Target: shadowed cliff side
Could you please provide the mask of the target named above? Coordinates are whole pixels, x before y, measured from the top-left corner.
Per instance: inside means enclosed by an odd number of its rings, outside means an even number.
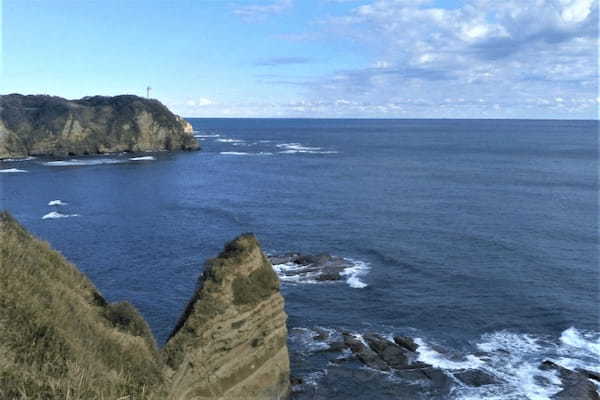
[[[46,243],[34,238],[7,213],[0,214],[0,361],[0,399],[118,399],[277,399],[287,396],[289,385],[286,320],[278,279],[253,235],[244,235],[229,243],[221,255],[207,263],[200,287],[194,295],[164,350],[159,354],[147,324],[132,305],[125,302],[108,304],[87,278]]]
[[[112,97],[98,96],[85,97],[79,100],[69,100],[54,96],[13,94],[0,96],[0,159],[41,155],[59,156],[76,155],[88,155],[126,151],[130,152],[186,150],[192,150],[200,148],[192,133],[191,125],[180,117],[172,113],[159,101],[131,95],[124,95]]]
[[[188,398],[201,399],[278,399],[287,397],[289,389],[289,360],[287,346],[287,332],[283,298],[279,292],[279,280],[272,267],[253,235],[245,234],[229,243],[218,257],[207,262],[196,293],[190,302],[165,347],[164,354],[167,365],[167,376],[172,377],[170,392],[172,399]]]

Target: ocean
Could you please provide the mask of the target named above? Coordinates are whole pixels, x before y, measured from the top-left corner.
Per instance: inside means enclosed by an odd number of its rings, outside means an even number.
[[[45,240],[87,274],[109,301],[128,300],[141,310],[161,344],[165,341],[193,291],[205,260],[217,255],[227,241],[244,232],[254,232],[267,253],[329,254],[347,258],[352,264],[340,282],[322,282],[285,276],[285,266],[278,266],[289,319],[292,374],[304,380],[297,399],[393,399],[404,398],[475,399],[546,399],[560,389],[556,376],[537,367],[546,358],[570,368],[583,367],[600,372],[600,280],[598,262],[598,121],[467,120],[190,119],[203,148],[202,152],[127,154],[59,159],[35,158],[0,162],[0,203],[33,233]],[[450,389],[431,388],[356,364],[331,362],[338,354],[327,352],[328,342],[313,339],[324,330],[331,334],[376,332],[387,337],[398,334],[419,338],[419,358],[449,373],[467,368],[481,369],[497,377],[500,383],[472,388],[452,379]]]

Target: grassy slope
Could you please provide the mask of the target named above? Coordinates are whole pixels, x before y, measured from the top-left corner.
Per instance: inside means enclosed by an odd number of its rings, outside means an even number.
[[[89,280],[46,243],[31,236],[8,213],[0,213],[0,399],[24,398],[33,399],[76,399],[161,398],[159,389],[162,384],[161,365],[148,326],[134,308],[127,303],[107,304]]]

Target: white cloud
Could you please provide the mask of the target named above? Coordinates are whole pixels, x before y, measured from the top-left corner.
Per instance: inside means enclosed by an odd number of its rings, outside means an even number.
[[[246,20],[259,20],[271,15],[279,14],[293,7],[293,0],[274,0],[266,3],[262,2],[258,4],[244,5],[240,5],[234,8],[233,13],[241,17]]]

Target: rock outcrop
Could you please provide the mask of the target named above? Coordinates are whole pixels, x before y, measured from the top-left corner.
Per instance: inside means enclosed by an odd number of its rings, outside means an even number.
[[[31,236],[8,213],[0,213],[0,342],[0,399],[47,399],[62,398],[83,399],[118,398],[141,399],[280,399],[286,397],[289,389],[289,363],[287,345],[286,317],[278,279],[254,236],[243,235],[227,245],[221,255],[207,263],[198,288],[164,349],[158,352],[147,324],[133,306],[125,302],[109,304],[87,278],[47,244]]]
[[[262,252],[254,235],[243,235],[228,244],[218,257],[207,262],[196,293],[164,348],[171,384],[171,398],[218,399],[276,399],[285,398],[289,390],[289,359],[287,347],[286,315],[283,308],[283,298],[279,291],[279,280],[267,258]]]
[[[124,95],[112,97],[97,96],[85,97],[79,100],[69,100],[54,96],[13,94],[0,96],[0,159],[41,155],[55,156],[80,155],[88,155],[118,152],[132,152],[186,150],[198,149],[199,145],[193,135],[191,125],[180,117],[172,113],[159,101],[131,95]]]

